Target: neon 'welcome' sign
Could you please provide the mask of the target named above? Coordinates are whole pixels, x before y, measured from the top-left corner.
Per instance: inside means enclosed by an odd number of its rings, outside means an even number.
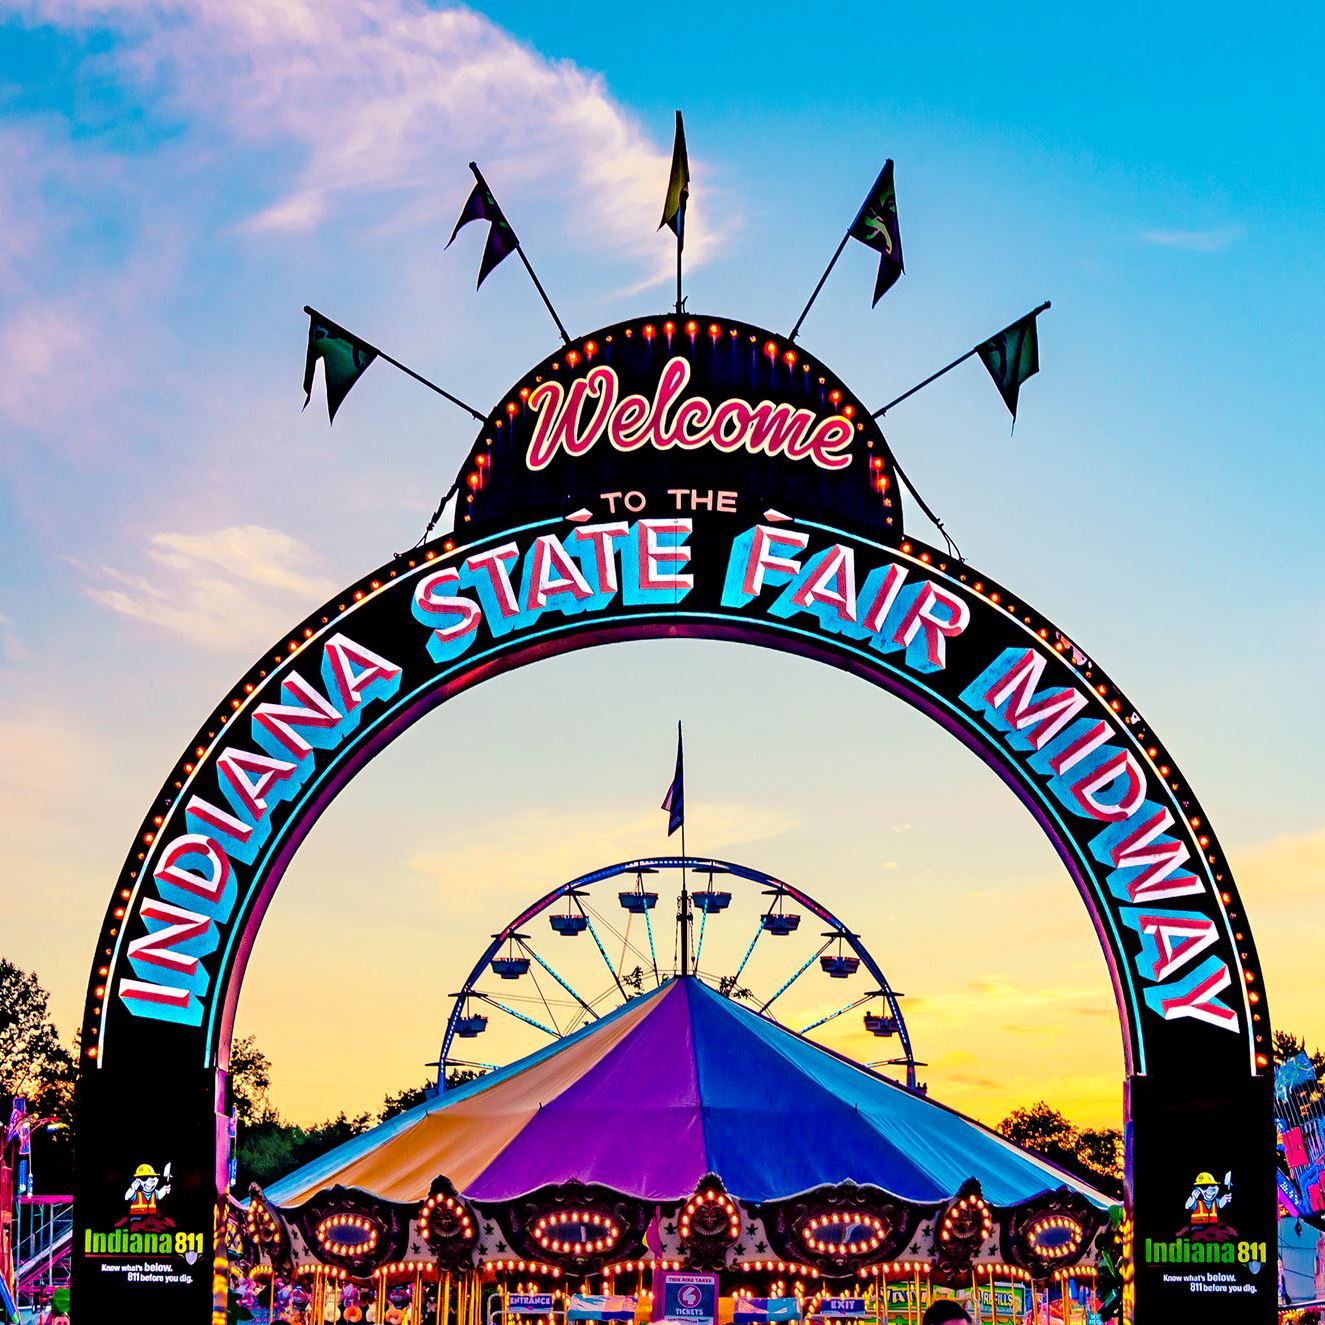
[[[583,456],[602,438],[622,453],[650,445],[659,450],[712,446],[718,450],[810,460],[824,470],[837,471],[851,464],[847,451],[856,433],[851,419],[839,413],[820,418],[808,407],[762,400],[754,404],[738,396],[715,402],[702,395],[683,396],[692,372],[689,360],[675,356],[665,364],[652,397],[622,392],[618,372],[604,364],[593,368],[567,388],[556,380],[541,382],[528,396],[528,406],[538,420],[525,457],[531,471],[544,470],[560,448],[569,456]]]

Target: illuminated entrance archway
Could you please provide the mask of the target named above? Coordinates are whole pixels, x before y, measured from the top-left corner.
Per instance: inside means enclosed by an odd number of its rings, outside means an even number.
[[[1113,980],[1127,1063],[1129,1209],[1135,1222],[1137,1317],[1144,1324],[1199,1303],[1203,1319],[1272,1320],[1275,1308],[1273,1147],[1268,1068],[1270,1029],[1252,937],[1230,871],[1200,805],[1160,740],[1103,671],[1048,620],[991,578],[903,534],[888,445],[862,406],[827,368],[761,330],[728,319],[628,321],[584,338],[531,370],[494,408],[461,475],[458,532],[386,564],[302,621],[228,693],[178,761],[146,817],[110,902],[89,989],[79,1096],[80,1184],[75,1252],[79,1310],[99,1319],[204,1321],[212,1309],[216,1211],[227,1186],[224,1084],[233,1019],[248,954],[284,869],[319,814],[361,767],[417,719],[484,680],[546,657],[621,640],[679,636],[738,641],[798,654],[853,673],[918,708],[983,758],[1035,816],[1074,879],[1101,942]],[[170,1192],[133,1216],[124,1194],[138,1168],[170,1163]],[[1232,1198],[1203,1227],[1189,1195],[1201,1172],[1231,1175]]]

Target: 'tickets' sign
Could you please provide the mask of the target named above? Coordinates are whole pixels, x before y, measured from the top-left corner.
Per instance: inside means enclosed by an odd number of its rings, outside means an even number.
[[[654,1291],[654,1320],[667,1322],[671,1325],[716,1325],[719,1288],[718,1274],[672,1271],[664,1271],[657,1274]]]

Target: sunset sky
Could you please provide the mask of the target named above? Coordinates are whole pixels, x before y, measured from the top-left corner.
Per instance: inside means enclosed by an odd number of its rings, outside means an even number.
[[[417,537],[472,441],[472,422],[385,365],[373,366],[329,429],[321,406],[300,413],[306,302],[483,406],[555,345],[555,330],[514,261],[474,291],[480,236],[445,245],[479,160],[573,333],[667,306],[673,249],[658,230],[675,106],[685,109],[693,175],[687,287],[691,309],[788,329],[886,155],[894,158],[908,274],[871,312],[872,255],[849,248],[799,338],[868,400],[885,401],[1045,298],[1040,375],[1025,387],[1016,432],[979,364],[970,363],[888,416],[892,446],[973,564],[1021,593],[1101,662],[1180,760],[1233,862],[1261,951],[1273,1021],[1325,1046],[1320,950],[1325,928],[1322,525],[1325,389],[1319,363],[1325,176],[1317,88],[1325,21],[1306,5],[1264,29],[1230,6],[1112,7],[1096,27],[1060,5],[915,13],[863,5],[820,27],[806,5],[614,7],[513,4],[455,10],[404,0],[0,0],[0,954],[41,974],[71,1035],[106,897],[145,807],[200,718],[289,622]],[[454,990],[484,941],[530,897],[604,862],[663,850],[675,719],[687,722],[689,846],[795,880],[864,934],[901,990],[933,1095],[987,1121],[1041,1097],[1090,1125],[1120,1120],[1122,1057],[1106,967],[1073,884],[1034,822],[992,772],[920,714],[843,674],[750,647],[665,641],[587,651],[484,684],[409,731],[340,795],[290,868],[257,944],[238,1019],[274,1059],[276,1104],[300,1122],[369,1108],[425,1074]],[[857,1020],[839,1046],[872,1056]]]

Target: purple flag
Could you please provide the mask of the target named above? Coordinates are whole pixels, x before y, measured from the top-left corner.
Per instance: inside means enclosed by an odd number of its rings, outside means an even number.
[[[519,248],[519,241],[503,212],[475,163],[471,161],[470,166],[476,182],[457,221],[447,247],[452,243],[462,227],[475,220],[485,220],[491,224],[481,261],[478,280],[480,287],[487,275],[506,257]]]
[[[669,813],[669,837],[684,825],[684,791],[683,768],[683,749],[681,724],[678,720],[678,739],[676,761],[674,776],[660,807]]]
[[[13,1097],[11,1112],[5,1134],[6,1145],[19,1135],[21,1128],[26,1124],[26,1101],[24,1097]]]

